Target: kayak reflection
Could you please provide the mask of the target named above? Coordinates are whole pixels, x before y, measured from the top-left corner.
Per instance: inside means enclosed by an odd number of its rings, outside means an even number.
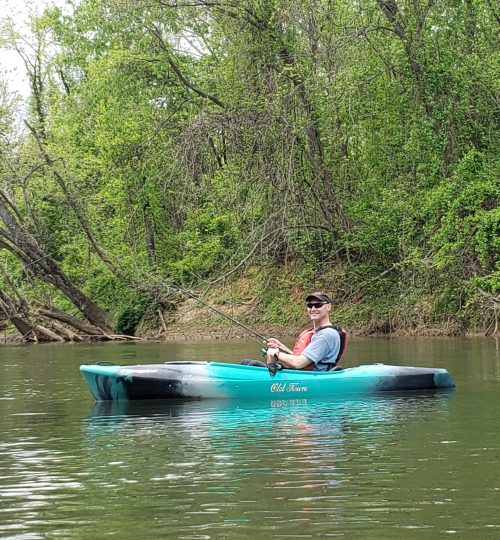
[[[94,403],[86,423],[87,434],[95,436],[121,430],[140,432],[145,430],[149,432],[154,427],[155,435],[181,430],[195,437],[202,434],[216,437],[235,432],[262,435],[280,428],[284,429],[307,425],[312,432],[320,433],[333,430],[340,433],[357,427],[404,423],[421,419],[429,412],[444,412],[453,392],[441,391],[437,392],[421,392],[410,395],[406,393],[338,400],[334,402],[312,398],[280,400],[199,400],[102,401]]]
[[[84,422],[84,444],[88,456],[89,482],[96,482],[98,490],[112,495],[117,502],[133,495],[135,504],[144,496],[152,496],[159,516],[168,521],[168,537],[199,537],[212,529],[222,533],[210,537],[254,538],[256,529],[266,538],[276,538],[274,531],[288,531],[290,537],[300,537],[306,524],[313,537],[324,537],[334,533],[340,515],[350,516],[359,505],[360,493],[369,498],[382,489],[383,481],[391,484],[410,466],[428,467],[428,461],[415,461],[415,449],[419,443],[446,426],[453,394],[422,394],[331,400],[233,400],[101,402],[95,404]]]

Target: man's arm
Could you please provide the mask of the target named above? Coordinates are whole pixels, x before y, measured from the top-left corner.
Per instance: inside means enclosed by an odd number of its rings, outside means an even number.
[[[292,354],[292,350],[275,338],[270,338],[265,344],[270,348],[276,348],[287,353]]]
[[[305,356],[303,354],[297,355],[290,354],[276,348],[269,348],[267,352],[268,357],[277,356],[277,360],[286,368],[297,369],[303,369],[312,362]]]

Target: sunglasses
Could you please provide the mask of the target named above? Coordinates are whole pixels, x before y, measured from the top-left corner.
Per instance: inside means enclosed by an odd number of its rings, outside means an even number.
[[[322,303],[314,302],[310,302],[306,303],[307,308],[311,309],[313,308],[320,309],[324,304],[325,306],[326,302],[320,302]]]

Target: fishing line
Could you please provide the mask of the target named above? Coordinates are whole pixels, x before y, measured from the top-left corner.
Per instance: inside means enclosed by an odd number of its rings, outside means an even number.
[[[204,306],[212,310],[223,317],[227,319],[233,323],[241,327],[254,336],[257,336],[259,339],[258,343],[262,344],[262,341],[267,342],[268,338],[232,317],[221,311],[213,306],[202,300],[198,297],[192,293],[175,284],[170,286],[171,287],[176,289],[193,299],[197,301]],[[255,337],[249,336],[256,341],[258,340]]]

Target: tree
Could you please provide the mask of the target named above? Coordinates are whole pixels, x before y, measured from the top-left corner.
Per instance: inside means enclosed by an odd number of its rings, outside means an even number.
[[[147,312],[154,305],[168,305],[171,284],[208,289],[232,279],[253,264],[261,268],[267,287],[278,287],[271,276],[294,273],[295,280],[326,285],[336,283],[339,299],[344,299],[352,318],[374,329],[435,325],[452,317],[454,327],[462,330],[475,324],[489,328],[497,315],[498,269],[496,182],[498,175],[498,12],[488,0],[449,2],[442,0],[382,0],[360,3],[338,0],[144,1],[82,0],[70,16],[51,9],[34,26],[57,44],[57,55],[40,47],[44,78],[39,101],[44,104],[43,132],[33,117],[13,153],[22,165],[8,193],[19,214],[12,214],[38,242],[42,255],[50,253],[58,266],[92,301],[115,314]]]

